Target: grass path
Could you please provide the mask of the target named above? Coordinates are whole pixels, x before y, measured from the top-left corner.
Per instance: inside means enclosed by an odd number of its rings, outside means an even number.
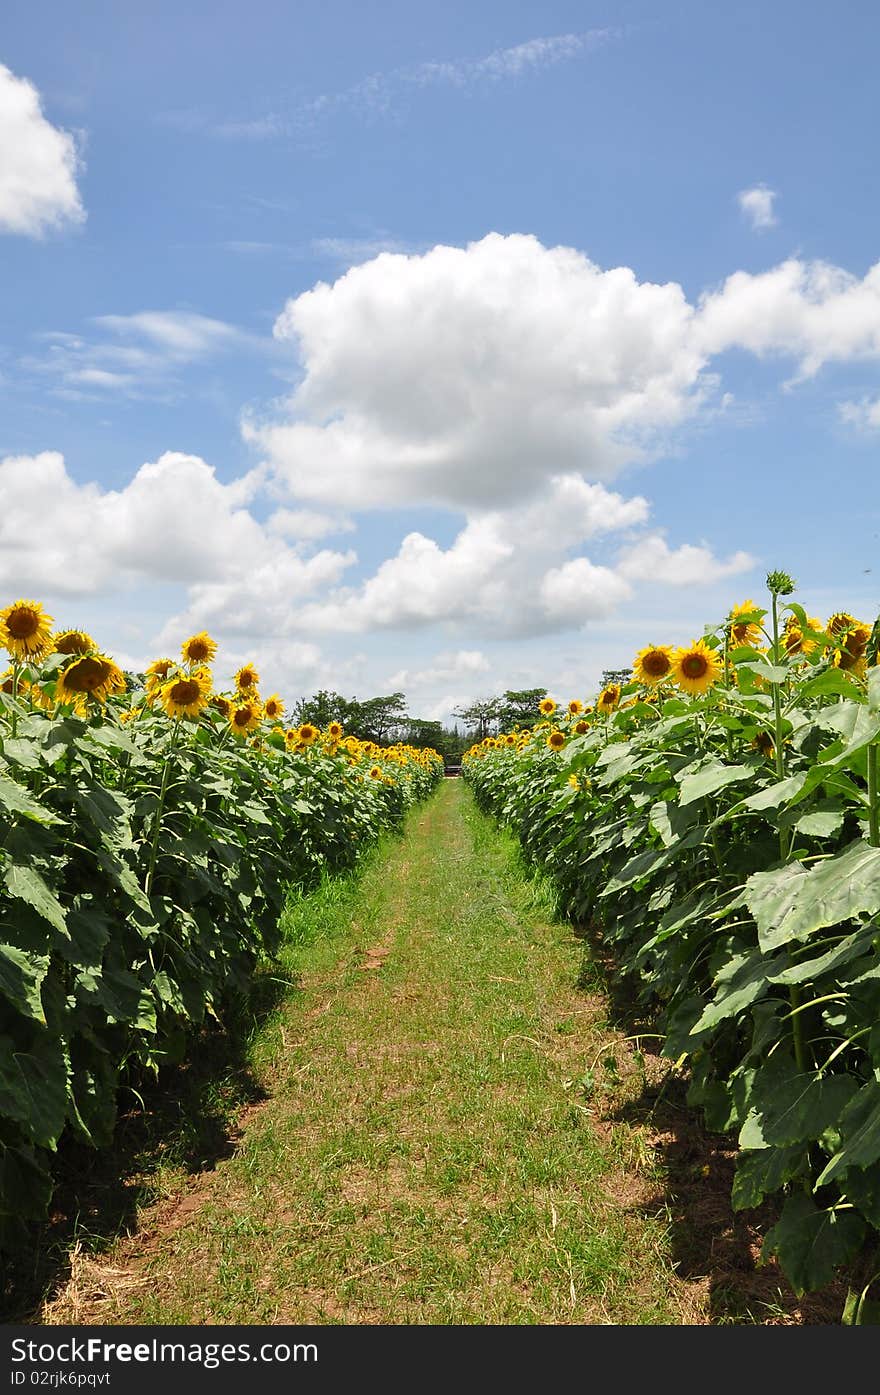
[[[433,799],[411,816],[405,837],[390,844],[337,899],[302,903],[291,928],[318,914],[327,922],[313,944],[290,948],[285,971],[300,982],[255,1041],[252,1059],[269,1097],[243,1121],[239,1147],[213,1170],[193,1177],[169,1172],[163,1198],[141,1214],[137,1231],[85,1265],[42,1317],[43,1322],[183,1324],[629,1324],[707,1321],[695,1312],[693,1291],[671,1269],[666,1218],[643,1214],[645,1147],[635,1126],[597,1127],[579,1081],[610,1035],[603,999],[577,989],[583,948],[516,866],[512,843],[476,811],[460,781],[446,781]]]

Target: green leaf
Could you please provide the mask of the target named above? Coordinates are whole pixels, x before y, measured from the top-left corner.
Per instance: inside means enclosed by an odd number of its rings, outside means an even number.
[[[826,807],[818,808],[812,812],[801,816],[794,825],[797,831],[806,836],[822,838],[829,838],[835,835],[840,830],[844,823],[847,812],[842,806],[830,804]]]
[[[0,1215],[31,1220],[38,1220],[44,1217],[53,1193],[53,1182],[45,1164],[31,1149],[12,1146],[0,1141]]]
[[[847,1106],[839,1122],[840,1147],[816,1181],[816,1188],[826,1184],[847,1171],[851,1167],[867,1167],[880,1158],[880,1083],[873,1079],[864,1084]]]
[[[8,945],[0,944],[0,993],[24,1016],[44,1024],[45,1020],[40,991],[49,966],[49,956],[28,955]]]
[[[40,768],[41,764],[39,751],[31,740],[19,738],[6,737],[3,742],[3,755],[9,760],[25,769],[34,770]]]
[[[767,1080],[759,1070],[754,1081],[754,1107],[761,1116],[761,1132],[767,1144],[780,1146],[817,1140],[828,1128],[837,1123],[847,1104],[858,1087],[856,1081],[849,1075],[837,1075],[817,1078],[814,1072],[797,1073],[782,1081],[774,1071]]]
[[[799,960],[789,967],[770,976],[773,983],[789,985],[818,980],[822,976],[853,962],[870,951],[877,926],[869,925],[840,940],[830,949],[819,955]]]
[[[65,913],[61,905],[39,872],[35,868],[13,863],[5,867],[4,878],[6,888],[13,897],[27,902],[47,921],[64,936],[68,937]]]
[[[777,808],[781,805],[787,803],[801,791],[807,778],[805,773],[799,773],[772,784],[766,788],[745,799],[740,807],[746,808],[758,811]]]
[[[798,1296],[824,1287],[834,1278],[836,1270],[859,1250],[865,1235],[865,1222],[853,1211],[821,1210],[805,1192],[797,1191],[785,1199],[780,1221],[766,1234],[761,1255],[762,1262],[775,1255]]]
[[[791,675],[791,670],[789,666],[772,664],[764,660],[742,662],[737,665],[737,669],[744,669],[752,672],[772,684],[784,683]]]
[[[838,695],[851,699],[858,699],[858,690],[856,684],[841,671],[834,668],[830,668],[811,679],[807,680],[799,689],[799,697],[803,699],[819,696]]]
[[[44,825],[60,824],[64,821],[42,806],[17,784],[10,780],[0,777],[0,804],[12,813],[17,813]]]
[[[718,761],[711,761],[696,773],[685,775],[681,780],[681,791],[679,804],[683,807],[728,785],[754,776],[754,767],[744,765],[726,765]]]
[[[692,1030],[692,1037],[697,1038],[699,1034],[738,1014],[764,994],[770,985],[770,976],[782,967],[787,967],[789,961],[785,955],[772,959],[759,950],[731,955],[716,977],[717,990],[715,999],[707,1005]]]
[[[16,1121],[30,1141],[53,1149],[64,1126],[67,1106],[67,1064],[60,1040],[43,1033],[31,1052],[15,1051],[12,1038],[0,1035],[0,1114]]]
[[[817,759],[825,766],[831,768],[847,764],[854,754],[859,752],[876,739],[880,731],[880,713],[870,711],[855,701],[846,701],[835,705],[830,711],[822,714],[822,725],[827,729],[839,732],[844,743],[843,749],[837,750],[837,743]]]
[[[733,1210],[740,1210],[759,1206],[765,1197],[773,1195],[786,1183],[801,1175],[809,1159],[808,1150],[800,1144],[787,1147],[770,1147],[743,1152],[738,1156],[731,1196]]]
[[[827,859],[808,871],[799,864],[791,864],[766,872],[754,873],[746,882],[745,895],[746,903],[758,926],[760,945],[766,953],[792,940],[805,940],[818,929],[842,924],[860,915],[874,915],[880,908],[880,850],[858,839],[841,853]]]

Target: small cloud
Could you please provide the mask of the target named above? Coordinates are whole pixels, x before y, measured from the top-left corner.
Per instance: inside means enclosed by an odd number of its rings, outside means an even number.
[[[874,400],[864,398],[857,402],[848,401],[839,405],[838,409],[841,420],[846,424],[862,431],[869,432],[880,431],[880,398]]]
[[[80,150],[73,135],[52,125],[43,114],[39,92],[30,81],[16,75],[0,63],[0,233],[19,234],[37,238],[66,224],[83,223],[85,215],[76,181],[81,163]]]
[[[752,228],[758,232],[776,226],[779,221],[774,211],[773,202],[779,195],[762,183],[749,189],[740,191],[737,196],[737,201],[742,212],[750,221]]]

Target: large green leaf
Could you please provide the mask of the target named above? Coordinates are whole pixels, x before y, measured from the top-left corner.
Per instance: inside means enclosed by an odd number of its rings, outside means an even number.
[[[851,1167],[863,1168],[875,1163],[880,1156],[880,1083],[873,1079],[864,1084],[847,1106],[839,1122],[840,1146],[817,1180],[816,1187],[824,1185],[843,1174]]]
[[[808,1161],[808,1151],[803,1145],[797,1144],[786,1147],[768,1147],[740,1153],[737,1161],[731,1196],[733,1210],[740,1210],[759,1206],[766,1197],[774,1194],[786,1183],[803,1174]]]
[[[24,1016],[41,1023],[45,1023],[45,1019],[40,992],[41,986],[48,970],[49,956],[28,955],[9,945],[0,944],[0,994]]]
[[[39,1219],[44,1216],[52,1195],[53,1187],[52,1180],[43,1160],[32,1149],[10,1145],[0,1140],[0,1215],[31,1220]]]
[[[762,1135],[768,1144],[780,1146],[817,1140],[828,1128],[837,1123],[859,1085],[852,1077],[845,1075],[819,1077],[813,1072],[797,1073],[781,1081],[776,1071],[763,1078],[760,1070],[755,1077],[753,1088],[753,1105],[760,1115]]]
[[[16,783],[0,776],[0,804],[8,810],[45,825],[59,824],[63,822],[59,817],[41,805]]]
[[[701,769],[691,774],[686,774],[681,781],[680,805],[685,806],[733,783],[754,777],[754,767],[745,765],[726,765],[719,761],[709,761]]]
[[[65,913],[61,905],[39,872],[35,868],[13,863],[4,868],[4,880],[7,890],[13,897],[27,902],[50,924],[64,936],[68,936]]]
[[[865,1237],[865,1223],[855,1212],[847,1210],[820,1209],[809,1195],[801,1191],[796,1191],[785,1200],[780,1220],[766,1235],[762,1249],[762,1262],[775,1255],[798,1296],[824,1287],[834,1278],[838,1267],[847,1262],[859,1249]]]
[[[43,1032],[29,1051],[18,1050],[10,1037],[0,1035],[0,1114],[16,1121],[30,1141],[53,1149],[64,1126],[67,1104],[67,1065],[63,1048],[59,1039]]]
[[[880,850],[859,839],[839,854],[827,859],[808,871],[799,864],[792,864],[766,872],[755,873],[747,880],[745,894],[746,902],[758,926],[760,946],[768,952],[792,940],[805,940],[818,929],[843,924],[859,915],[874,915],[880,908]]]

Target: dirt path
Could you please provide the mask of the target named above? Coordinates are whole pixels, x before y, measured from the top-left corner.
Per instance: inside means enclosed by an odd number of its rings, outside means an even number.
[[[259,1058],[268,1100],[244,1118],[238,1148],[211,1171],[177,1179],[168,1198],[141,1213],[137,1230],[104,1253],[79,1260],[69,1285],[43,1313],[43,1323],[633,1324],[706,1322],[707,1285],[683,1280],[672,1269],[668,1214],[658,1202],[657,1159],[638,1125],[603,1123],[584,1075],[616,1034],[607,1026],[605,1000],[577,989],[583,949],[566,925],[554,924],[534,885],[516,870],[507,841],[477,813],[460,781],[447,781],[432,801],[412,816],[405,836],[367,868],[333,954],[298,951],[301,992],[292,995]]]

